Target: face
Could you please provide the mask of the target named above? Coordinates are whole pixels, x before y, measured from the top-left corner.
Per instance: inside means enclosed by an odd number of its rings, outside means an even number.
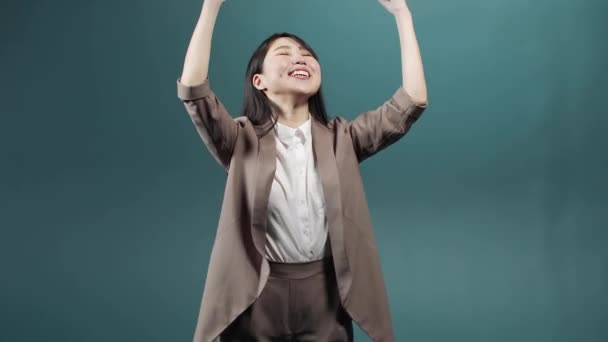
[[[253,79],[253,83],[256,88],[279,95],[289,94],[298,95],[309,97],[317,93],[320,87],[321,81],[321,68],[319,64],[312,54],[299,45],[297,41],[287,37],[282,37],[273,41],[267,53],[263,63],[263,73],[254,75]],[[308,76],[293,72],[300,68],[304,74],[308,73]]]

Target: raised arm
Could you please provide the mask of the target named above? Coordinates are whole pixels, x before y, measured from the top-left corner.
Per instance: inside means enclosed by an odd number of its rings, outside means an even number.
[[[224,0],[204,0],[201,12],[187,50],[182,75],[177,81],[177,92],[192,120],[201,138],[214,158],[227,170],[229,165],[240,125],[233,119],[219,99],[210,88],[208,74],[212,36],[217,16]]]
[[[389,100],[378,108],[362,113],[350,122],[347,123],[347,128],[352,138],[355,151],[360,162],[366,159],[395,142],[407,133],[413,124],[427,107],[427,92],[421,56],[414,29],[412,16],[405,0],[377,0],[381,5],[394,16],[398,28],[401,54],[402,84]]]
[[[401,54],[402,70],[402,86],[419,107],[427,107],[427,91],[419,45],[415,33],[412,16],[405,0],[379,0],[382,5],[392,14],[394,15],[399,34]]]
[[[188,86],[197,85],[203,82],[208,76],[208,72],[210,56],[212,37],[217,17],[223,0],[204,0],[200,15],[189,44],[186,55],[182,74],[180,79],[182,84]]]

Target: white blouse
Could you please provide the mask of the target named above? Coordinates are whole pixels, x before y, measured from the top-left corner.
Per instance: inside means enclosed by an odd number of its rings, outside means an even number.
[[[308,120],[295,129],[277,122],[275,128],[277,157],[276,162],[276,169],[270,193],[268,207],[268,222],[266,236],[265,256],[269,261],[288,263],[299,263],[319,260],[331,254],[328,241],[328,227],[325,211],[325,202],[323,198],[323,191],[313,154],[311,128],[311,115]]]

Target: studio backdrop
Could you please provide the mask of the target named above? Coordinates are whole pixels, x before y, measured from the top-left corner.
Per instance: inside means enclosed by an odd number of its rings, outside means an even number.
[[[404,138],[360,165],[386,283],[397,341],[608,342],[608,221],[607,86],[606,1],[597,0],[571,1],[483,0],[442,1],[409,0],[427,79],[429,107]],[[3,1],[0,12],[1,155],[0,200],[0,341],[114,342],[191,341],[193,335],[227,174],[209,154],[176,95],[176,81],[182,70],[186,49],[201,8],[201,0],[175,1]],[[213,37],[209,76],[215,91],[233,117],[240,116],[246,63],[257,44],[274,32],[290,31],[304,38],[318,53],[323,70],[322,86],[330,116],[350,119],[386,101],[401,83],[399,40],[394,19],[373,0],[331,1],[227,0],[219,15]],[[355,341],[370,340],[356,327]]]

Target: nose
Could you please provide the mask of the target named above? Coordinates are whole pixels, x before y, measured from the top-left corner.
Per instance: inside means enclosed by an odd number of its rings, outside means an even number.
[[[304,57],[302,54],[296,54],[294,58],[295,62],[293,63],[298,64],[306,64]]]

